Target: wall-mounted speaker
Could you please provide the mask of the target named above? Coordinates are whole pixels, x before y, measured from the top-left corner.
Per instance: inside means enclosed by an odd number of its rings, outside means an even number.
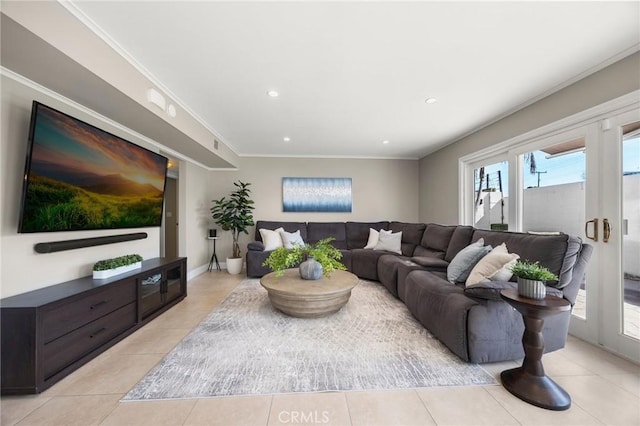
[[[135,233],[109,236],[70,240],[40,243],[36,244],[34,248],[37,253],[49,253],[75,249],[94,246],[123,242],[148,238],[148,233],[141,232],[143,233]]]

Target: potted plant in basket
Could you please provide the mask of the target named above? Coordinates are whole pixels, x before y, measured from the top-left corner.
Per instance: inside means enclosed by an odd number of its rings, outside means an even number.
[[[511,269],[512,273],[517,277],[518,285],[518,291],[519,295],[535,299],[543,299],[546,295],[546,281],[558,280],[558,277],[548,269],[542,266],[537,262],[532,263],[524,261],[517,261]]]
[[[248,234],[248,228],[254,225],[252,212],[254,203],[250,198],[250,189],[248,189],[249,184],[239,181],[234,183],[237,189],[230,194],[229,198],[223,197],[218,200],[213,200],[214,206],[210,209],[214,220],[224,231],[231,231],[233,239],[232,256],[226,259],[227,271],[232,274],[237,274],[241,272],[243,261],[241,254],[239,243],[239,239],[240,233]]]
[[[323,275],[329,278],[331,274],[334,270],[347,270],[346,266],[340,262],[342,252],[329,243],[336,238],[330,237],[312,244],[300,245],[295,245],[291,248],[280,247],[273,251],[263,263],[263,266],[269,267],[278,276],[282,276],[285,270],[299,265],[300,274],[303,279],[309,279],[313,280],[318,279]]]

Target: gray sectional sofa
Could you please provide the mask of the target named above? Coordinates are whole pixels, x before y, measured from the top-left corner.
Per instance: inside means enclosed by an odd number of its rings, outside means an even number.
[[[521,359],[524,355],[521,341],[524,327],[520,314],[500,298],[499,291],[506,288],[517,288],[515,277],[508,281],[493,281],[465,287],[464,283],[447,282],[447,270],[451,262],[462,249],[482,238],[485,244],[495,247],[505,242],[510,253],[517,253],[522,260],[538,261],[557,275],[559,280],[547,286],[547,293],[566,298],[573,306],[584,277],[586,266],[593,248],[579,239],[565,234],[555,235],[535,235],[523,233],[481,230],[466,226],[394,222],[289,222],[257,221],[254,241],[249,243],[246,258],[248,277],[260,277],[271,271],[261,265],[271,252],[264,251],[259,230],[283,228],[287,232],[299,231],[304,241],[312,243],[327,237],[335,237],[334,245],[343,253],[343,262],[351,272],[363,279],[378,281],[392,294],[401,300],[416,319],[437,338],[462,359],[474,363],[482,363]],[[564,347],[569,327],[570,311],[546,319],[543,331],[546,353]],[[364,249],[368,239],[370,228],[402,232],[401,254],[378,250]]]

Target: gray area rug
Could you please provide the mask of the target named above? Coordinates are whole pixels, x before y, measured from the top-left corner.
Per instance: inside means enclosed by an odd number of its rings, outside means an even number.
[[[335,315],[316,319],[300,319],[287,316],[272,307],[264,290],[257,279],[248,279],[243,282],[126,395],[122,400],[141,400],[286,393],[361,390],[374,390],[423,387],[496,384],[494,378],[478,365],[463,362],[436,339],[415,320],[402,303],[389,294],[386,289],[377,283],[362,281],[354,289],[349,303]]]

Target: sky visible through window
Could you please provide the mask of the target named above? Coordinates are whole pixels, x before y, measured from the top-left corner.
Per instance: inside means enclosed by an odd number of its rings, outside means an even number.
[[[538,174],[530,174],[528,163],[525,163],[524,174],[524,182],[525,188],[550,186],[585,181],[585,152],[576,152],[549,158],[545,152],[539,151],[534,151],[534,155],[540,180],[538,186]],[[623,156],[623,174],[640,173],[640,134],[624,141]],[[498,171],[501,172],[504,195],[508,197],[508,164],[506,161],[485,166],[485,172],[488,176],[489,185],[498,188]],[[485,181],[482,188],[487,187]]]

